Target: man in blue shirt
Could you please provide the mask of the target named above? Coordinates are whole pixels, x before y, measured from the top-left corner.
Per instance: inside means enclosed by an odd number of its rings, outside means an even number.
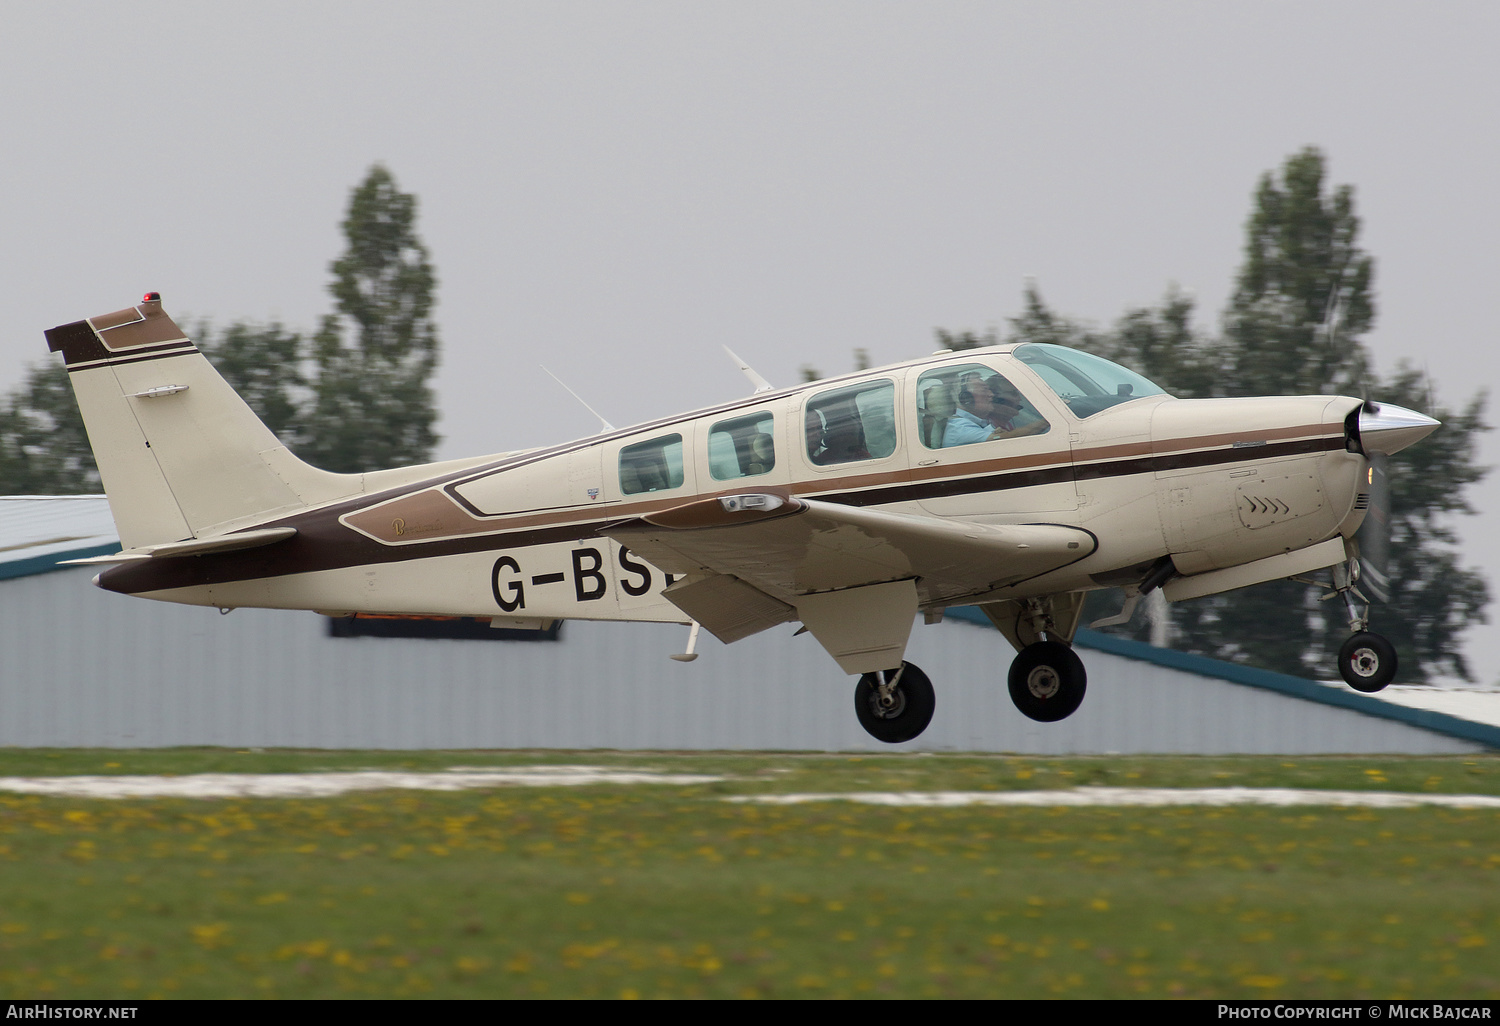
[[[961,382],[957,399],[959,407],[948,421],[943,434],[942,446],[946,448],[1004,437],[1039,433],[1047,429],[1046,421],[1040,418],[1019,426],[1016,421],[1023,413],[1024,401],[1011,384],[998,374],[985,381],[976,376]]]

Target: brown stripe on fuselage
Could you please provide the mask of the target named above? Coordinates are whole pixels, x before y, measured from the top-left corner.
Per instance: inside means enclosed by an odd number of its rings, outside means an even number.
[[[135,562],[110,568],[100,575],[100,586],[118,592],[137,593],[475,552],[511,550],[550,543],[597,538],[605,526],[714,495],[683,496],[612,506],[602,518],[596,507],[577,507],[570,511],[506,519],[470,520],[463,535],[407,544],[384,544],[353,530],[340,519],[352,520],[374,500],[383,520],[396,499],[438,495],[435,486],[470,477],[472,469],[442,480],[411,486],[411,493],[356,498],[257,525],[296,527],[298,536],[260,549]],[[936,481],[913,482],[902,472],[798,482],[788,492],[859,507],[986,491],[1001,491],[1038,484],[1121,476],[1175,469],[1257,461],[1288,455],[1343,449],[1343,434],[1332,434],[1326,424],[1297,429],[1278,429],[1285,433],[1322,432],[1320,436],[1252,448],[1194,449],[1201,438],[1178,439],[1176,452],[1098,462],[980,474],[968,472],[976,463],[942,469],[965,476]],[[484,475],[535,460],[518,458],[485,468]],[[1087,459],[1097,451],[1135,449],[1138,445],[1081,450],[1078,456]],[[837,491],[838,486],[860,483],[859,490]],[[743,486],[714,494],[730,494],[746,490]]]

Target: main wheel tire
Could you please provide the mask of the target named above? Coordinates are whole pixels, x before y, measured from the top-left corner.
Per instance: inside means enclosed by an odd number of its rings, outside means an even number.
[[[1072,714],[1080,706],[1086,691],[1086,671],[1081,661],[1071,648],[1057,641],[1042,641],[1031,644],[1020,651],[1011,665],[1008,680],[1010,694],[1015,705],[1027,717],[1042,722],[1057,722]]]
[[[1339,668],[1342,678],[1355,690],[1367,693],[1374,693],[1380,691],[1393,681],[1397,672],[1397,655],[1393,645],[1381,635],[1367,632],[1353,634],[1342,645],[1339,654]]]
[[[858,683],[855,696],[856,712],[860,724],[871,736],[885,743],[895,744],[911,740],[919,736],[929,724],[935,711],[935,692],[927,675],[912,663],[904,663],[900,678],[890,692],[888,702],[882,702],[879,687],[882,678],[888,679],[898,671],[892,670],[864,674]]]

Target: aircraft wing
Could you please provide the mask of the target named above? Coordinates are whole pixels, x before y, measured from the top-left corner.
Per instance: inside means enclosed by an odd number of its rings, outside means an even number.
[[[957,602],[1023,581],[1084,558],[1098,545],[1090,531],[1059,525],[987,525],[875,510],[773,493],[755,493],[700,500],[616,524],[603,532],[669,573],[687,576],[664,594],[721,640],[732,641],[799,616],[799,608],[816,605],[821,595],[901,582],[913,582],[916,601],[906,613],[908,625],[917,605]]]

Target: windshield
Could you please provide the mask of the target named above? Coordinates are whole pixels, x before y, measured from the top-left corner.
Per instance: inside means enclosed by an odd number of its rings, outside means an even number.
[[[1098,356],[1052,344],[1032,343],[1018,347],[1012,354],[1036,372],[1080,420],[1089,417],[1111,407],[1143,397],[1167,393],[1145,377]]]

